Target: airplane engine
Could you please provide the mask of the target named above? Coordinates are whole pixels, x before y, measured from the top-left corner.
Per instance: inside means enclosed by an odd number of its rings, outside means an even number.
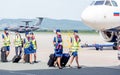
[[[115,32],[104,31],[100,31],[100,35],[102,36],[105,41],[110,42],[114,42],[113,50],[114,48],[114,50],[118,50],[117,39],[116,41],[118,34],[119,33]]]
[[[102,36],[105,41],[110,42],[116,42],[117,37],[117,33],[113,32],[105,31],[100,31],[100,35]]]

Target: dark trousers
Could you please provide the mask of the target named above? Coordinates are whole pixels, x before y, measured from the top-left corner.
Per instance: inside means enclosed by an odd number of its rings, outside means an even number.
[[[15,50],[16,56],[21,56],[22,50],[22,46],[18,46],[14,48],[16,49]]]

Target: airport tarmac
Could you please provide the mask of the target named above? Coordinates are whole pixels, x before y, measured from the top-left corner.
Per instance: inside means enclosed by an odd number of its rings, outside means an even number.
[[[14,55],[15,55],[15,51],[13,43],[13,40],[15,35],[13,32],[11,34],[10,32],[11,44],[10,50],[11,48],[10,54],[8,58],[9,62],[5,63],[0,62],[0,70],[18,71],[31,70],[40,70],[57,69],[53,67],[48,67],[47,64],[49,57],[50,54],[54,52],[53,42],[51,41],[53,41],[53,37],[56,35],[52,33],[40,33],[36,32],[35,34],[37,42],[38,47],[37,52],[37,59],[39,62],[40,63],[32,64],[26,63],[24,64],[22,59],[19,63],[12,63],[11,61]],[[111,46],[110,48],[103,48],[103,51],[96,51],[95,48],[80,48],[79,53],[79,59],[80,65],[84,68],[89,67],[93,68],[91,67],[102,67],[107,68],[120,69],[120,62],[117,58],[117,50],[112,50]],[[79,34],[82,41],[81,40],[81,44],[87,43],[92,44],[96,43],[101,44],[108,43],[106,42],[97,34],[85,34],[81,33],[83,34]],[[68,35],[66,34],[63,34],[63,37],[66,37],[62,39],[66,40],[68,37]],[[69,52],[68,48],[64,48],[64,53],[68,53]],[[2,40],[0,37],[0,47],[2,47]],[[72,65],[74,67],[76,67],[76,63],[74,61]],[[22,38],[24,38],[24,34],[20,34],[22,35]],[[0,32],[0,36],[2,33],[3,32]],[[63,43],[67,43],[66,41]],[[67,66],[66,69],[68,68]]]

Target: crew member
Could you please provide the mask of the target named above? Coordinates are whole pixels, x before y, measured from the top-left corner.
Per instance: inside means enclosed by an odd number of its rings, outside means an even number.
[[[71,39],[71,51],[72,55],[70,61],[69,67],[71,67],[72,61],[73,63],[74,57],[76,59],[77,67],[79,70],[81,68],[79,64],[78,57],[79,44],[81,40],[80,39],[77,33],[78,33],[78,30],[74,30],[73,37],[69,38]]]
[[[15,49],[16,56],[21,56],[22,50],[22,39],[20,34],[16,31],[15,33],[15,37],[14,41]]]
[[[28,57],[30,64],[33,64],[32,59],[31,44],[32,44],[31,39],[31,37],[29,33],[24,35],[27,37],[24,39],[24,62],[26,59],[26,55],[29,55],[29,59]]]
[[[58,68],[61,69],[62,69],[61,65],[60,61],[61,63],[61,58],[63,54],[63,48],[62,41],[62,37],[60,33],[60,30],[58,28],[56,31],[56,38],[55,36],[53,42],[55,49],[55,57],[57,58],[55,62],[54,61],[54,65],[58,64]]]
[[[37,57],[36,56],[37,44],[34,33],[32,32],[30,33],[33,46],[33,48],[32,52],[34,56],[34,63],[38,63],[36,60]]]
[[[7,58],[10,52],[10,39],[9,35],[8,30],[6,27],[4,30],[4,34],[2,34],[3,44],[4,47],[6,51],[6,56]],[[6,62],[7,62],[7,61],[6,60]]]

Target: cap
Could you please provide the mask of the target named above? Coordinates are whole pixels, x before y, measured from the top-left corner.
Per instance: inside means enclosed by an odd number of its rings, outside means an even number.
[[[61,32],[60,29],[57,29],[56,32]]]
[[[78,30],[74,30],[75,33],[78,33]]]
[[[19,30],[15,31],[15,32],[19,32],[17,31]]]
[[[9,28],[4,28],[4,31],[7,31],[8,29]]]
[[[29,32],[29,34],[33,34],[33,32]]]

